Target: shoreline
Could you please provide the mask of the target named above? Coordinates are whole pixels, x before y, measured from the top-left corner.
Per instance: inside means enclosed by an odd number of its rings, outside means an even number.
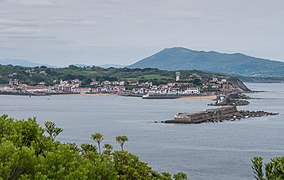
[[[49,95],[52,96],[119,96],[116,94],[51,94],[53,95]]]
[[[26,94],[0,94],[0,96],[22,96],[33,97],[31,96],[39,97],[54,96],[119,96],[116,94],[81,94],[77,93],[79,94],[73,93],[73,94],[71,93],[69,94],[50,94],[40,95],[36,95],[30,94],[32,95]]]
[[[0,94],[0,95],[5,96],[120,96],[122,95],[114,94],[106,94],[102,93],[94,94],[84,94],[74,93],[66,94],[62,93],[64,94],[53,94],[37,95],[20,94]],[[218,97],[215,95],[209,95],[205,96],[181,96],[176,99],[198,100],[214,100]],[[124,97],[128,97],[128,96],[121,96]],[[134,96],[130,96],[129,97],[133,97]]]
[[[209,95],[207,96],[187,96],[181,97],[181,99],[196,100],[213,100],[217,99],[217,96],[215,95]]]

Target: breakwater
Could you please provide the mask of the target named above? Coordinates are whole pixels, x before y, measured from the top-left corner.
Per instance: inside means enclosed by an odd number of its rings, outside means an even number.
[[[236,120],[244,118],[257,117],[272,115],[278,115],[278,113],[273,113],[262,111],[238,111],[236,107],[237,106],[227,106],[225,107],[218,108],[212,109],[208,109],[204,111],[193,113],[179,113],[175,116],[173,120],[167,120],[162,122],[167,123],[175,123],[190,124],[194,124],[210,122],[216,122],[229,121]]]

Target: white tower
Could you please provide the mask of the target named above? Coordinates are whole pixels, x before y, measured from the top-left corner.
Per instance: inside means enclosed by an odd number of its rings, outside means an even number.
[[[180,72],[176,72],[176,81],[179,81],[180,79],[181,72],[180,74]]]

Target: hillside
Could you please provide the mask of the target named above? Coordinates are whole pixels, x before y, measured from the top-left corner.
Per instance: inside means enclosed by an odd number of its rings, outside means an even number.
[[[121,68],[126,67],[126,65],[114,64],[102,64],[104,65],[99,65],[99,67],[106,68],[112,68],[110,67],[117,68]]]
[[[136,81],[145,82],[150,81],[154,84],[163,84],[175,81],[175,71],[171,71],[161,70],[153,68],[138,69],[122,68],[103,68],[94,66],[90,67],[79,67],[72,65],[65,68],[58,68],[36,67],[35,68],[29,67],[24,67],[8,65],[0,65],[0,84],[8,84],[10,79],[17,79],[20,83],[24,83],[28,85],[36,85],[43,82],[47,85],[54,85],[62,80],[67,80],[78,79],[82,82],[82,86],[90,86],[91,81],[98,81],[102,82],[107,80],[108,81]],[[250,90],[241,83],[237,78],[225,75],[194,70],[188,70],[184,71],[181,71],[181,79],[188,82],[192,82],[194,84],[202,84],[202,82],[210,81],[214,78],[223,79],[227,79],[241,89],[245,91],[249,91]]]
[[[191,70],[193,69],[206,71],[244,76],[249,77],[284,77],[284,63],[282,62],[265,59],[257,58],[238,53],[232,54],[221,53],[212,51],[208,52],[202,51],[196,51],[180,47],[171,48],[165,49],[151,56],[141,60],[129,66],[129,68],[156,68],[164,70]]]
[[[0,59],[0,64],[3,65],[11,65],[15,66],[30,67],[43,66],[50,67],[54,67],[56,66],[52,66],[47,64],[42,64],[36,63],[23,59]]]

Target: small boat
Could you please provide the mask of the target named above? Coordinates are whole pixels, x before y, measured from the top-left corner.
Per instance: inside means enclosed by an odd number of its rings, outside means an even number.
[[[150,97],[150,95],[148,94],[146,94],[142,96],[142,99]]]

